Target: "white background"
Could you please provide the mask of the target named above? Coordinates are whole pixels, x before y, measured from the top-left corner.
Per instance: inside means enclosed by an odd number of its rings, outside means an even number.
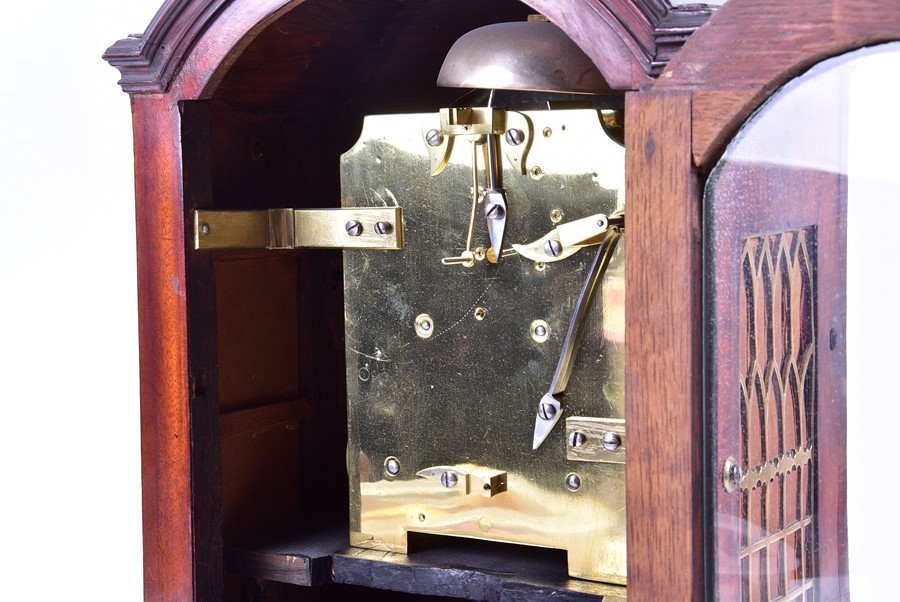
[[[0,351],[0,600],[139,600],[142,596],[137,345],[132,146],[128,97],[117,86],[118,73],[99,58],[106,46],[130,33],[144,31],[162,0],[74,0],[50,3],[5,3],[0,30]],[[897,387],[900,293],[896,224],[900,223],[900,197],[889,203],[858,203],[851,208],[849,322],[851,577],[855,601],[898,599],[888,593],[898,566],[898,512],[894,429],[900,422]],[[863,146],[900,173],[896,148],[900,127],[892,123],[897,91],[862,116],[855,130],[871,137]]]

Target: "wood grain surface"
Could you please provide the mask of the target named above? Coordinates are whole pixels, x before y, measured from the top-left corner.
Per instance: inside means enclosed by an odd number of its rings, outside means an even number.
[[[626,491],[628,523],[628,597],[634,601],[703,599],[703,528],[702,495],[701,304],[700,190],[691,165],[691,95],[684,92],[650,92],[626,94],[626,188],[629,192],[627,232],[626,308],[627,324],[625,413],[630,445],[626,467]]]
[[[145,599],[149,600],[192,599],[194,558],[192,549],[191,436],[188,387],[187,322],[180,138],[180,115],[177,107],[165,96],[134,97],[132,102],[135,136],[135,163],[141,168],[136,176],[139,338],[140,344],[141,438]]]

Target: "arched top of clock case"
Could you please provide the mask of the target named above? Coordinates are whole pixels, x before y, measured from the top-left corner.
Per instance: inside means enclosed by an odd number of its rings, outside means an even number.
[[[900,39],[900,2],[892,0],[793,0],[789,3],[775,0],[729,0],[713,17],[708,24],[693,35],[667,65],[653,87],[655,91],[689,91],[692,96],[692,149],[695,164],[705,170],[710,169],[746,119],[778,88],[823,60],[862,47]]]
[[[246,71],[256,73],[257,79],[272,72],[274,86],[293,76],[293,72],[276,73],[281,58],[257,42],[257,55],[239,58],[257,37],[265,35],[268,26],[287,27],[314,25],[302,17],[316,14],[315,3],[320,5],[319,35],[330,35],[358,59],[384,58],[394,51],[415,54],[415,62],[435,61],[432,55],[443,54],[458,35],[489,22],[523,19],[529,13],[540,12],[558,25],[591,57],[615,89],[627,90],[649,85],[686,38],[712,15],[712,8],[671,7],[666,0],[497,0],[488,3],[460,0],[442,2],[415,0],[350,0],[324,3],[311,0],[255,0],[249,3],[232,0],[167,0],[143,34],[134,35],[113,44],[103,57],[120,71],[122,89],[131,94],[174,92],[180,100],[210,96],[231,64],[240,59]],[[285,48],[275,41],[278,35],[268,32],[273,51]],[[351,78],[353,67],[346,74],[335,73],[335,77]],[[403,43],[416,44],[404,48]]]

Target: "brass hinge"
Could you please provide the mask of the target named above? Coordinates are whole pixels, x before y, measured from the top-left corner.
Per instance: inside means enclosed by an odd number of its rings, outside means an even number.
[[[251,211],[216,211],[198,210],[194,212],[194,249],[240,249],[255,248],[278,249],[316,248],[370,249],[397,250],[403,249],[403,231],[402,208],[397,207],[381,208],[303,209],[275,209]]]

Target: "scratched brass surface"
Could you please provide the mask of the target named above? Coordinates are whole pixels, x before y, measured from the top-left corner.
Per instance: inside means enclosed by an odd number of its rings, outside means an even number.
[[[400,250],[403,245],[402,208],[397,207],[352,207],[341,209],[276,209],[249,211],[209,211],[203,210],[194,212],[194,249],[249,248],[287,249],[302,248],[365,248],[388,250]],[[352,237],[345,226],[352,220],[359,224],[359,233]],[[382,233],[376,232],[376,226],[379,222],[385,225]]]
[[[342,203],[348,207],[403,207],[404,249],[397,252],[350,250],[344,252],[346,340],[349,427],[348,466],[351,494],[351,544],[391,552],[407,552],[407,530],[567,549],[570,576],[621,584],[625,582],[625,520],[624,465],[568,460],[565,422],[558,424],[538,451],[531,448],[537,404],[549,387],[573,310],[597,247],[588,246],[561,261],[539,265],[514,253],[493,264],[476,248],[474,266],[442,265],[441,259],[459,255],[465,248],[472,202],[472,140],[457,136],[447,165],[436,177],[423,135],[440,127],[439,114],[368,116],[360,140],[342,159]],[[533,140],[521,166],[511,167],[503,135],[503,181],[509,205],[505,247],[536,240],[560,224],[597,214],[623,210],[624,150],[605,135],[596,110],[523,111],[532,122]],[[624,260],[626,235],[619,244],[592,308],[565,398],[563,417],[624,418]],[[453,467],[459,475],[472,474],[468,495],[460,485],[447,489],[438,478],[421,478],[415,473],[436,467]],[[477,208],[473,246],[486,250],[491,246],[481,205]],[[506,490],[487,497],[479,489],[484,475],[504,473]],[[416,319],[424,314],[431,318],[432,335],[423,337],[416,333]],[[532,322],[543,319],[550,327],[544,343],[532,336]],[[570,472],[580,476],[581,487],[574,492],[565,485]]]

